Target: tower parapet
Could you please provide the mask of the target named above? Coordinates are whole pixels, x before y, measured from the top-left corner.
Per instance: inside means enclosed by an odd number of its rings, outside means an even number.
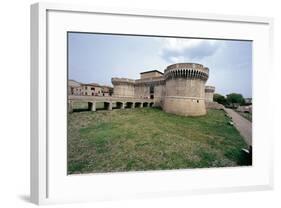
[[[131,79],[123,78],[117,78],[115,77],[111,79],[112,84],[114,85],[114,89],[113,96],[118,97],[134,97],[134,88],[135,80]]]
[[[124,84],[133,85],[135,84],[135,80],[126,78],[121,78],[113,77],[111,80],[111,81],[113,85]]]
[[[215,91],[215,87],[213,86],[205,86],[205,92],[213,92],[214,94]]]
[[[206,114],[205,99],[205,84],[209,76],[209,69],[200,64],[192,63],[178,63],[169,66],[164,70],[165,86],[166,90],[165,94],[164,103],[164,111],[175,114],[187,116],[197,116]]]
[[[139,79],[135,80],[135,84],[136,86],[141,85],[164,85],[165,81],[164,78],[159,76],[160,77],[147,78],[143,79]]]
[[[199,79],[201,79],[205,81],[208,79],[209,75],[209,69],[200,64],[192,63],[177,63],[179,64],[174,64],[169,66],[165,69],[164,74],[165,79],[178,78]]]

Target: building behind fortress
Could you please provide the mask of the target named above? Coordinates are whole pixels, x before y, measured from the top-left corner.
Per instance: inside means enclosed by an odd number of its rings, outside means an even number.
[[[162,108],[165,112],[187,116],[197,116],[206,114],[206,107],[205,102],[213,102],[213,94],[216,88],[209,86],[204,86],[209,76],[209,69],[200,64],[190,63],[179,63],[168,66],[164,71],[164,73],[156,70],[139,73],[141,78],[136,80],[124,78],[112,78],[112,83],[114,86],[114,92],[113,96],[119,97],[138,98],[154,99],[154,106]]]

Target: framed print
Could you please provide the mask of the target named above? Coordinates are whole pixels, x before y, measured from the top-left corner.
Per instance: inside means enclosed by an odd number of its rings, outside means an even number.
[[[272,158],[271,115],[264,110],[271,107],[270,99],[264,99],[264,95],[270,90],[272,32],[273,22],[271,18],[200,14],[185,12],[156,11],[103,8],[93,8],[88,6],[39,3],[31,6],[31,201],[37,204],[108,200],[116,199],[218,192],[261,190],[269,189],[273,186],[272,167]]]

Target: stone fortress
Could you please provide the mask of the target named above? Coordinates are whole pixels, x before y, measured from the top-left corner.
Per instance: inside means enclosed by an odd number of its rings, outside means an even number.
[[[213,102],[213,95],[216,87],[208,86],[204,86],[209,76],[209,69],[200,64],[192,63],[178,63],[168,66],[164,71],[164,73],[156,70],[139,73],[141,78],[136,80],[124,78],[112,78],[112,83],[114,87],[114,91],[113,96],[117,97],[142,98],[153,99],[154,103],[153,106],[162,108],[165,112],[187,116],[198,116],[206,114],[206,107],[205,102]]]
[[[194,63],[177,63],[168,66],[163,73],[157,70],[147,71],[140,73],[140,79],[119,78],[115,77],[111,79],[113,86],[113,95],[104,97],[74,95],[70,93],[69,100],[69,104],[78,100],[82,100],[88,102],[89,108],[90,110],[95,111],[96,110],[95,106],[96,102],[104,102],[108,110],[112,110],[114,105],[121,109],[130,106],[130,108],[139,107],[161,107],[166,112],[178,115],[189,116],[198,116],[206,114],[206,108],[217,108],[217,103],[213,102],[213,95],[216,87],[211,86],[204,86],[209,76],[209,69],[200,64]]]

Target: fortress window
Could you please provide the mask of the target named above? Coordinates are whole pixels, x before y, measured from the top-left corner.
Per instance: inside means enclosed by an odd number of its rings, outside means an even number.
[[[197,103],[199,103],[199,100],[197,100]]]
[[[154,92],[154,86],[150,86],[150,93],[153,94]]]

